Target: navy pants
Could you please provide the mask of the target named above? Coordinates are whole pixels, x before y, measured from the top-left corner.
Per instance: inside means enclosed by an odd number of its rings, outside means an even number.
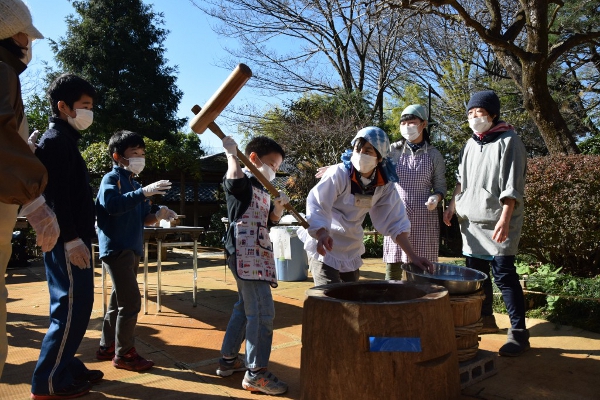
[[[485,297],[483,301],[481,316],[493,315],[493,289],[490,277],[490,268],[494,279],[494,281],[500,290],[510,318],[512,328],[517,329],[526,329],[525,320],[525,306],[523,290],[516,272],[515,261],[515,256],[494,256],[494,259],[490,261],[472,257],[466,257],[466,267],[480,271],[488,275],[488,278],[484,281],[483,286]]]
[[[44,260],[50,297],[50,326],[42,342],[40,355],[32,377],[32,393],[39,394],[51,394],[72,384],[75,378],[85,373],[87,369],[83,363],[74,356],[85,334],[91,315],[94,295],[93,268],[81,269],[67,261],[63,240],[59,239],[54,248],[49,252],[44,253]],[[91,242],[84,239],[85,244],[90,248]]]

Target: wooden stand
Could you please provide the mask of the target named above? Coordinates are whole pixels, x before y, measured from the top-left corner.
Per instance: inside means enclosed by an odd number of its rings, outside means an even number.
[[[482,327],[481,316],[481,309],[484,296],[483,289],[472,294],[466,295],[450,295],[450,302],[455,330],[458,361],[461,362],[474,358],[477,354],[479,343],[479,333]]]
[[[445,288],[433,285],[399,281],[376,282],[362,282],[327,285],[309,289],[304,305],[302,332],[301,373],[301,398],[306,400],[323,399],[412,399],[455,399],[460,397],[460,387],[454,330],[448,293]]]

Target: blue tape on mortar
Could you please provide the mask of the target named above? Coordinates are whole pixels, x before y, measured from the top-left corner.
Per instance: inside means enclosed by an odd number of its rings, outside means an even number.
[[[421,343],[420,338],[416,337],[369,337],[370,351],[373,352],[421,352]]]

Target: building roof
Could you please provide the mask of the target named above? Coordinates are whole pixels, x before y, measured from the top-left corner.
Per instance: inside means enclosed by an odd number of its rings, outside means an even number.
[[[219,196],[219,192],[221,192],[220,183],[205,183],[207,182],[195,183],[191,182],[189,183],[185,183],[185,202],[194,202],[194,186],[197,185],[198,189],[198,203],[219,203],[223,201],[219,198],[224,196]],[[171,189],[161,198],[165,202],[180,202],[180,182],[173,180]]]

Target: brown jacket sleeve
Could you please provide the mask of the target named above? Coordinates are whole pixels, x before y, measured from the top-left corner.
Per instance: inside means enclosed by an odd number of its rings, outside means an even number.
[[[24,117],[24,113],[19,80],[12,67],[4,62],[0,62],[0,202],[8,204],[25,204],[41,195],[47,183],[47,171],[41,162],[31,151],[25,140],[19,134],[19,127]]]

